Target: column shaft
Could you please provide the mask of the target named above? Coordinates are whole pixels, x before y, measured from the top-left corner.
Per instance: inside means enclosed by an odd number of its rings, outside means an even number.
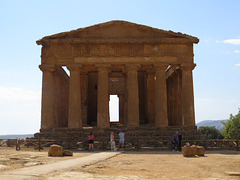
[[[138,83],[138,73],[137,68],[138,70],[139,65],[131,64],[133,65],[127,65],[127,84],[128,102],[128,111],[127,118],[128,118],[127,122],[127,126],[130,127],[138,127],[139,125],[139,102]]]
[[[109,82],[108,67],[110,66],[104,65],[98,65],[98,90],[97,109],[97,127],[101,129],[109,128],[110,127],[109,110]]]
[[[124,124],[124,95],[122,94],[120,94],[118,95],[119,99],[119,122],[122,124]]]
[[[80,67],[82,66],[76,65],[67,66],[67,67],[70,71],[70,76],[69,95],[69,107],[68,124],[68,128],[78,128],[82,127],[82,123],[81,106],[81,94],[80,75]]]
[[[182,86],[183,104],[183,124],[186,126],[195,126],[195,119],[194,104],[194,100],[193,85],[192,70],[195,68],[196,64],[181,64],[182,74]]]
[[[163,127],[167,127],[168,125],[167,105],[167,97],[166,78],[165,71],[167,67],[167,65],[165,64],[156,64],[158,65],[154,65],[154,66],[156,70],[156,75],[155,94],[155,127],[158,128]]]
[[[155,73],[153,72],[148,72],[147,75],[147,107],[148,123],[150,124],[154,124],[155,116]]]
[[[40,65],[39,67],[43,73],[42,84],[42,101],[41,120],[41,129],[44,129],[53,128],[55,124],[54,119],[54,114],[53,116],[54,110],[53,111],[54,99],[54,93],[53,95],[54,86],[53,73],[55,70],[55,66],[53,65]]]
[[[127,124],[128,120],[128,95],[127,80],[127,75],[125,72],[124,83],[124,126],[127,126],[128,122]]]
[[[81,99],[82,103],[81,105],[82,113],[81,111],[82,115],[82,120],[83,126],[87,126],[87,98],[88,94],[87,96],[88,90],[88,75],[87,71],[81,71]]]

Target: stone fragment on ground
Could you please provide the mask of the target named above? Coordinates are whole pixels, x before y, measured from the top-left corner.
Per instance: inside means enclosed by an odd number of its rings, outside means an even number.
[[[197,146],[197,155],[200,156],[204,156],[205,152],[205,148],[202,146]]]
[[[63,152],[63,156],[73,156],[73,152],[69,150],[64,150]]]
[[[51,145],[48,152],[48,156],[59,157],[57,156],[62,156],[63,154],[63,148],[61,146],[57,145],[53,144],[55,145]]]
[[[32,166],[41,165],[43,163],[39,162],[29,162],[23,165],[26,166]]]
[[[205,148],[203,146],[199,146],[191,145],[193,146],[186,145],[182,147],[182,153],[184,157],[189,157],[200,156],[204,156],[205,152]]]

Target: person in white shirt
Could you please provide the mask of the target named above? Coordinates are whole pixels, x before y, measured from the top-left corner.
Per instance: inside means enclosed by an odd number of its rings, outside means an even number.
[[[125,135],[122,130],[121,130],[119,134],[119,150],[121,146],[121,150],[123,151],[124,147],[124,135]]]

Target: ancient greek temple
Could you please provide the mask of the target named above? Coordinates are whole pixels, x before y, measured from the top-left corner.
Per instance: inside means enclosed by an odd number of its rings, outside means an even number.
[[[119,99],[119,123],[128,128],[134,128],[147,125],[157,128],[161,128],[173,126],[178,126],[191,127],[195,126],[193,83],[192,71],[196,65],[194,61],[193,44],[199,42],[198,38],[189,35],[167,31],[147,26],[124,21],[111,21],[66,32],[60,33],[45,37],[37,41],[37,45],[42,45],[41,64],[39,67],[43,73],[42,84],[42,100],[41,123],[41,131],[46,131],[50,129],[57,128],[79,129],[85,127],[96,127],[100,129],[106,129],[111,127],[111,123],[109,117],[109,99],[110,95],[117,95]]]

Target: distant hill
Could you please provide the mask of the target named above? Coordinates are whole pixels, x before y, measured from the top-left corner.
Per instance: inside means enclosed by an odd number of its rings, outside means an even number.
[[[202,121],[196,124],[198,128],[202,126],[207,126],[211,127],[215,126],[216,128],[217,129],[221,131],[224,127],[225,126],[221,123],[222,121],[225,122],[228,120],[205,120],[203,121]]]
[[[0,135],[0,139],[17,139],[15,138],[26,139],[28,137],[34,137],[34,134],[17,134],[15,135]]]

